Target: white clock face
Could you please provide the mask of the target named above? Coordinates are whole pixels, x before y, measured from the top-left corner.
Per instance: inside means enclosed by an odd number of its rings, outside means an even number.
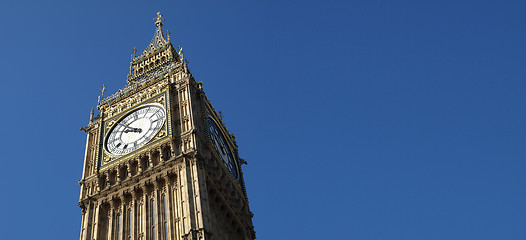
[[[108,152],[114,155],[123,155],[131,152],[141,147],[150,141],[159,131],[162,127],[165,121],[165,110],[159,105],[147,105],[130,113],[118,121],[110,131],[106,140],[105,147]]]
[[[232,152],[223,135],[221,131],[214,121],[210,116],[208,122],[209,129],[211,141],[222,162],[223,162],[233,177],[237,180],[238,178],[238,174],[236,164]]]

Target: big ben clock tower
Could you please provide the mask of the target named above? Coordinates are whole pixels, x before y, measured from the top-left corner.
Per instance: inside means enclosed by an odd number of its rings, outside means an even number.
[[[158,13],[155,24],[156,30],[152,41],[139,56],[134,53],[126,86],[110,96],[100,98],[97,107],[99,115],[95,117],[93,109],[88,126],[81,128],[88,134],[82,178],[79,182],[81,190],[79,203],[82,213],[80,240],[237,240],[256,239],[240,164],[244,162],[239,157],[234,135],[229,132],[205,95],[201,82],[195,81],[183,56],[181,47],[175,49],[171,43],[169,33],[164,35],[162,14]]]

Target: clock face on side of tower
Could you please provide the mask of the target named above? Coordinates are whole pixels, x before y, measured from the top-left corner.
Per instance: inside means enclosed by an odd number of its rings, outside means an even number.
[[[164,108],[160,105],[156,104],[151,104],[139,108],[129,113],[115,123],[113,127],[108,134],[105,143],[105,148],[107,152],[113,155],[123,155],[131,152],[143,146],[151,140],[159,131],[165,123],[166,116]]]
[[[233,152],[223,134],[223,133],[217,125],[215,121],[209,115],[208,120],[208,129],[210,136],[210,140],[220,159],[227,168],[235,180],[238,180],[238,175],[237,166]]]

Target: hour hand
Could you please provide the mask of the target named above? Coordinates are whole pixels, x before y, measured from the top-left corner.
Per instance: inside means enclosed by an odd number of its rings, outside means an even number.
[[[127,133],[130,132],[139,132],[139,134],[142,130],[139,128],[133,128],[123,124],[119,123],[116,124],[123,126],[125,128],[126,128],[123,132]]]
[[[128,133],[129,132],[135,132],[139,133],[142,132],[142,129],[138,128],[134,128],[128,127],[128,129],[126,129],[122,132]]]

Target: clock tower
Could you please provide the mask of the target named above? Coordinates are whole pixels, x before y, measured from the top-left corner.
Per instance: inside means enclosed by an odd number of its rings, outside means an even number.
[[[138,57],[134,51],[125,87],[110,96],[104,96],[104,86],[97,105],[98,117],[92,110],[88,126],[81,128],[87,135],[83,172],[80,183],[80,198],[79,203],[82,213],[80,240],[237,240],[256,239],[245,188],[241,166],[245,161],[239,158],[235,136],[229,132],[205,94],[201,82],[197,82],[190,72],[181,47],[175,48],[170,41],[169,32],[163,33],[163,17],[159,12],[155,22],[156,30],[153,39]]]

